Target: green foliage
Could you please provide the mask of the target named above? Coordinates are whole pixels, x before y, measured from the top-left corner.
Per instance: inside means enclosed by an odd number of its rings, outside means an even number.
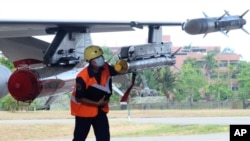
[[[153,76],[156,77],[157,82],[155,82],[159,85],[155,85],[159,87],[157,88],[162,91],[166,96],[167,94],[168,96],[169,92],[173,92],[174,89],[176,84],[177,74],[171,71],[170,68],[171,67],[164,67],[166,68],[162,68],[158,70],[156,75]]]
[[[206,71],[206,75],[209,79],[211,75],[211,73],[215,72],[214,71],[218,66],[217,61],[216,63],[215,57],[219,52],[216,50],[212,50],[214,51],[209,51],[205,57],[204,58],[204,66]]]
[[[238,75],[237,74],[237,79],[239,83],[239,89],[238,94],[239,92],[239,98],[243,100],[250,99],[250,70],[249,72],[250,68],[250,63],[248,62],[240,62],[239,65],[239,69],[240,71]]]
[[[110,103],[119,103],[121,98],[118,94],[113,93],[111,97],[110,98]]]
[[[226,81],[225,80],[217,79],[215,83],[213,83],[209,84],[208,92],[207,93],[211,94],[209,95],[214,95],[216,100],[218,101],[222,101],[230,99],[233,95],[233,92]]]
[[[153,70],[144,70],[143,72],[139,72],[143,74],[141,75],[144,75],[146,79],[146,82],[149,88],[154,89],[156,88],[156,85],[155,84],[157,83],[155,77],[155,76],[157,72]],[[142,81],[141,78],[140,80]]]
[[[188,59],[184,64],[182,68],[182,70],[178,78],[177,85],[176,83],[176,88],[175,93],[176,91],[175,97],[176,95],[176,100],[184,100],[186,97],[191,103],[194,101],[198,101],[200,98],[200,89],[204,87],[206,84],[206,82],[204,76],[198,66],[194,65],[194,61],[192,60],[188,61]]]
[[[154,89],[160,92],[160,95],[167,96],[168,96],[169,92],[172,92],[175,85],[176,78],[176,74],[175,74],[171,71],[169,67],[163,67],[165,68],[151,69],[142,71],[144,72],[139,72],[140,74],[145,76],[147,86],[151,89]],[[139,86],[143,85],[142,79],[140,75],[137,75],[137,79],[135,86]],[[144,85],[143,88],[145,87]]]
[[[192,44],[189,44],[189,45],[182,47],[185,49],[191,49],[193,47]]]
[[[2,109],[7,110],[7,111],[11,109],[11,107],[16,106],[16,100],[10,95],[8,95],[4,97],[0,100],[0,104],[2,108]]]
[[[28,103],[20,102],[16,101],[9,93],[8,95],[1,99],[0,102],[0,106],[3,110],[10,111],[17,111],[23,109],[24,107],[28,107],[29,105]]]
[[[228,126],[208,125],[176,125],[156,124],[142,124],[134,123],[128,122],[130,123],[121,123],[125,125],[120,126],[126,128],[126,126],[129,126],[131,130],[122,130],[118,132],[117,133],[116,137],[124,137],[133,136],[131,137],[140,136],[168,136],[175,135],[175,136],[180,134],[181,135],[186,135],[193,134],[191,135],[198,134],[205,134],[212,133],[225,132],[229,131]]]
[[[198,63],[197,64],[197,59],[193,58],[186,58],[188,59],[184,61],[184,64],[189,64],[193,67],[198,69],[203,67]]]
[[[106,60],[110,63],[113,64],[115,60],[113,59],[114,55],[114,54],[111,49],[106,47],[102,47],[104,54],[103,55],[105,59]]]
[[[9,68],[9,69],[14,70],[14,66],[12,62],[13,61],[8,60],[7,58],[1,57],[0,58],[0,64],[2,64]]]

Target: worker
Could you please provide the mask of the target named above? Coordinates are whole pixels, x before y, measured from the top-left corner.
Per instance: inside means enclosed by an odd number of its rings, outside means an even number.
[[[71,113],[75,118],[75,126],[73,136],[73,141],[85,141],[88,135],[91,126],[93,127],[94,133],[97,141],[110,141],[110,135],[109,124],[107,114],[109,111],[109,99],[112,93],[112,81],[111,77],[123,73],[125,73],[128,67],[125,63],[116,65],[116,69],[105,61],[101,47],[95,45],[87,46],[84,52],[84,57],[85,61],[89,63],[87,67],[83,68],[83,69],[76,77],[76,82],[75,89],[72,93],[71,104]]]

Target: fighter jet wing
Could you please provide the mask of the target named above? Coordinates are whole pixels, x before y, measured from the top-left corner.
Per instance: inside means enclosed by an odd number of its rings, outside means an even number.
[[[28,58],[30,58],[38,60],[42,60],[43,58],[43,53],[49,45],[49,43],[35,38],[33,37],[15,37],[11,38],[0,38],[0,49],[8,59],[14,62],[20,60]]]
[[[86,30],[87,27],[89,31],[85,31],[90,33],[105,32],[128,31],[134,31],[133,27],[141,28],[144,26],[149,25],[170,26],[181,26],[183,22],[146,22],[124,21],[64,21],[60,20],[56,21],[46,21],[18,20],[10,20],[0,19],[0,38],[18,37],[22,37],[33,36],[42,35],[53,34],[58,28],[62,28],[72,30],[82,31]]]
[[[20,37],[35,36],[41,35],[54,34],[58,28],[72,29],[75,28],[75,30],[80,30],[84,31],[87,27],[90,31],[85,31],[88,32],[94,33],[99,32],[105,32],[124,31],[130,31],[134,29],[128,25],[114,25],[105,23],[101,24],[93,23],[82,23],[56,22],[58,23],[50,22],[18,22],[13,22],[1,21],[0,19],[0,38]]]

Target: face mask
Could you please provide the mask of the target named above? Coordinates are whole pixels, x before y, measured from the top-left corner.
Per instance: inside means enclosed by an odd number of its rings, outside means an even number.
[[[99,57],[94,59],[94,60],[96,64],[94,64],[98,67],[102,67],[104,64],[104,57],[102,56]]]

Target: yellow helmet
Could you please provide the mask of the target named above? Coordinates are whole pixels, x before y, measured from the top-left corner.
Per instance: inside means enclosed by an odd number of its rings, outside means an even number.
[[[96,58],[102,55],[103,55],[103,49],[102,51],[101,47],[95,45],[91,45],[87,47],[86,48],[84,51],[84,58],[86,62],[87,60],[87,62],[91,60],[92,59]]]

